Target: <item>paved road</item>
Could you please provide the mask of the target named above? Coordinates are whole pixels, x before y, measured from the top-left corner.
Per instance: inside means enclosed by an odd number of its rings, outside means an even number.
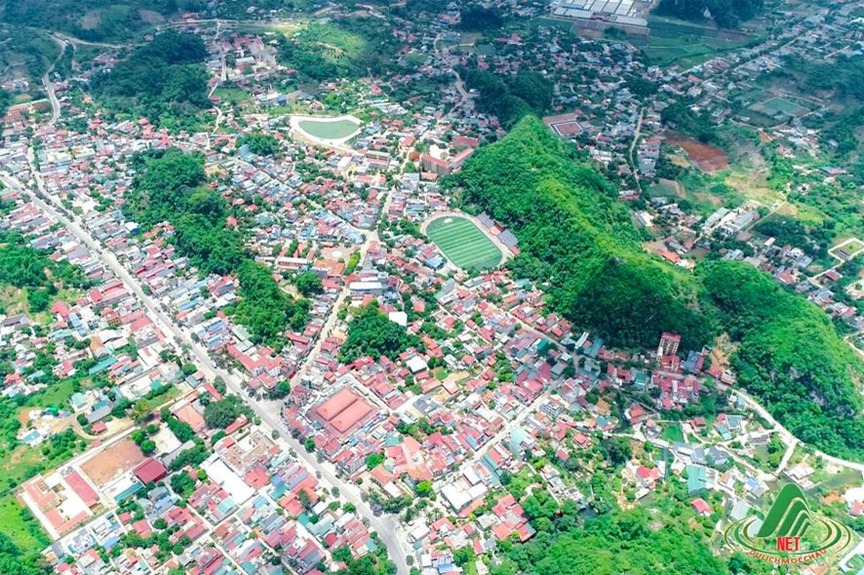
[[[780,433],[787,445],[798,441],[791,432],[774,419],[768,411],[743,391],[736,389],[734,392],[743,398],[748,407],[756,412],[764,419],[769,422],[778,433]],[[831,456],[813,448],[813,453],[817,456],[828,462],[851,469],[864,472],[864,463],[853,462]]]
[[[67,41],[60,37],[52,34],[52,38],[60,48],[60,53],[43,76],[42,81],[48,95],[52,108],[52,116],[47,125],[54,125],[60,116],[60,104],[56,94],[55,84],[50,79],[50,75],[53,71],[57,63],[63,56],[67,45]]]
[[[644,108],[641,108],[638,117],[633,139],[629,148],[629,158],[631,167],[632,167],[635,180],[640,191],[641,191],[641,184],[638,166],[635,161],[634,154],[635,149],[641,134],[641,130],[644,116]]]
[[[198,362],[199,366],[210,378],[221,377],[231,391],[242,397],[266,427],[277,430],[281,439],[297,452],[298,459],[320,474],[324,482],[339,489],[340,496],[355,505],[359,514],[367,520],[371,528],[378,533],[397,569],[398,575],[408,575],[409,571],[405,547],[407,538],[401,533],[398,516],[386,516],[376,517],[361,497],[361,492],[358,487],[339,478],[333,466],[327,462],[319,463],[314,455],[306,452],[302,445],[291,437],[290,431],[281,418],[281,402],[263,401],[252,398],[244,389],[242,380],[234,374],[220,368],[213,363],[206,350],[192,339],[191,332],[176,325],[163,311],[160,305],[151,297],[144,293],[139,283],[120,262],[110,250],[103,249],[79,223],[66,217],[53,206],[34,196],[34,203],[61,223],[71,232],[109,268],[139,300],[146,309],[150,318],[165,334],[173,336],[175,345],[179,348],[180,341],[185,344]],[[7,174],[0,174],[0,180],[11,189],[24,189],[18,180]],[[39,172],[34,172],[38,186],[44,190]],[[334,306],[331,314],[336,315],[338,309]]]

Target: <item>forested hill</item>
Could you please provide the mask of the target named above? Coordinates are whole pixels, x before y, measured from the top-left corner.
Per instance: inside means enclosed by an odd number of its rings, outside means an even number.
[[[627,208],[616,200],[617,192],[593,167],[579,162],[537,118],[530,116],[520,121],[505,139],[479,150],[450,182],[463,190],[463,202],[468,210],[485,211],[512,229],[519,238],[521,254],[510,264],[516,275],[537,280],[551,297],[553,309],[609,340],[614,346],[655,346],[660,331],[667,330],[681,333],[688,349],[707,344],[713,331],[710,316],[700,310],[699,285],[691,274],[667,265],[642,251],[640,232],[632,225]]]
[[[477,150],[460,173],[450,178],[449,185],[460,191],[465,210],[487,212],[508,226],[519,239],[520,254],[510,264],[516,276],[536,280],[551,299],[551,307],[584,328],[602,336],[613,346],[653,348],[663,330],[682,333],[684,350],[711,343],[715,335],[726,332],[739,347],[730,359],[740,385],[756,396],[774,416],[800,439],[832,455],[864,461],[864,421],[859,390],[864,379],[864,362],[846,344],[822,310],[778,285],[770,276],[744,263],[717,262],[702,264],[693,274],[662,262],[642,250],[640,233],[631,223],[628,209],[615,199],[618,192],[591,167],[578,160],[537,118],[525,117],[503,140]]]
[[[765,407],[799,439],[830,454],[850,459],[864,460],[864,418],[861,413],[862,406],[861,385],[864,380],[864,362],[840,336],[826,314],[821,309],[777,284],[771,277],[747,264],[736,262],[714,262],[700,267],[697,271],[713,306],[718,309],[723,330],[740,345],[731,359],[739,384],[760,400]]]
[[[710,15],[711,19],[721,28],[736,28],[744,21],[751,19],[764,10],[764,0],[661,0],[656,10],[657,15],[667,15],[687,20],[701,21],[706,19],[706,14]]]
[[[166,0],[4,0],[0,5],[3,22],[66,33],[87,41],[128,41],[131,35],[147,29],[184,10],[200,8],[205,6],[204,2]]]

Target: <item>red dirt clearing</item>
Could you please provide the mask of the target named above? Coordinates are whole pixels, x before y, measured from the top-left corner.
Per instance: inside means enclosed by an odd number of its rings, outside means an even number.
[[[702,171],[708,173],[713,173],[725,169],[729,166],[728,156],[722,149],[687,138],[676,135],[667,135],[666,140],[671,145],[680,147],[687,153],[691,161]]]
[[[146,459],[136,444],[129,439],[122,439],[109,447],[99,452],[92,458],[80,466],[83,472],[97,485],[102,486],[117,478],[125,472],[133,468]]]

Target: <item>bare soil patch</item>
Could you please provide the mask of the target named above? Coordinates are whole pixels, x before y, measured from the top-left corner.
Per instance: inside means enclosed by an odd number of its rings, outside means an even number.
[[[101,15],[99,10],[92,10],[88,12],[81,18],[80,23],[81,28],[87,30],[91,30],[95,29],[100,25],[101,21]]]
[[[691,161],[702,171],[708,173],[714,173],[729,167],[729,160],[727,154],[720,148],[699,142],[695,140],[676,135],[667,135],[666,139],[669,144],[680,147],[686,151]]]
[[[143,462],[146,458],[135,443],[128,439],[123,439],[105,449],[98,452],[96,456],[81,465],[82,471],[95,483],[100,486],[104,485]]]

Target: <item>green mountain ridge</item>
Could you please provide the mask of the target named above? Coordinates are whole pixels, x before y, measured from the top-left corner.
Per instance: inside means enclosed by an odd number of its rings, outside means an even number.
[[[485,211],[510,228],[519,240],[520,254],[509,264],[516,276],[535,280],[549,296],[550,308],[617,347],[653,348],[663,330],[681,333],[683,349],[699,349],[725,331],[738,346],[730,360],[740,386],[750,391],[794,436],[832,455],[864,461],[864,421],[859,387],[864,378],[864,363],[840,336],[826,314],[816,306],[779,286],[769,275],[749,265],[736,262],[705,262],[692,273],[670,265],[641,249],[642,233],[632,225],[627,207],[616,199],[617,193],[602,176],[563,145],[536,117],[525,117],[503,140],[479,149],[447,184],[459,192],[466,211]]]
[[[529,116],[519,122],[505,139],[477,151],[450,183],[462,190],[465,208],[489,212],[494,218],[507,224],[519,238],[521,254],[511,264],[516,275],[539,281],[551,298],[553,309],[620,346],[654,346],[661,331],[681,332],[687,348],[698,348],[709,342],[714,324],[701,308],[700,286],[692,274],[669,266],[643,251],[639,243],[644,237],[632,224],[628,209],[616,199],[617,192],[593,167],[581,162],[535,117]]]

